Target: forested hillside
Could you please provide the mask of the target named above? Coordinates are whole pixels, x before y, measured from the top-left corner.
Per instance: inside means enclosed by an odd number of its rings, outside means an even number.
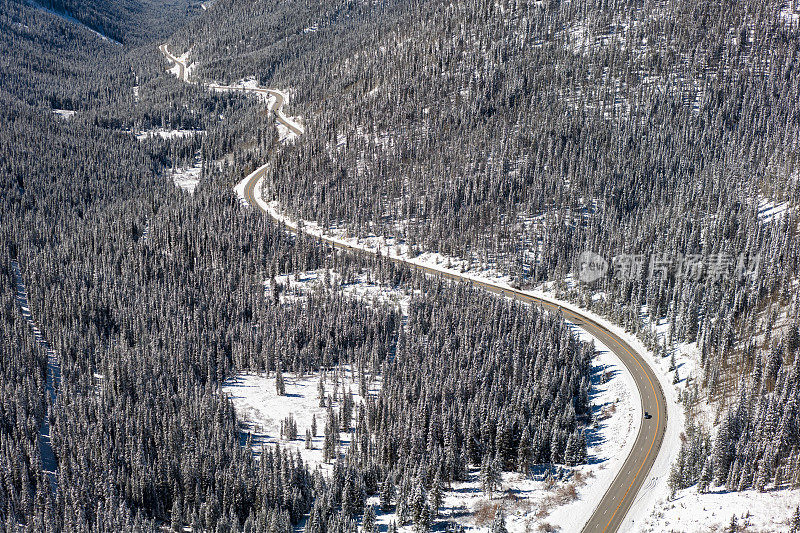
[[[696,343],[701,365],[687,396],[690,438],[672,481],[676,488],[711,479],[732,489],[797,486],[799,451],[798,282],[797,207],[800,197],[797,158],[800,31],[790,6],[777,2],[493,2],[463,0],[454,2],[328,2],[286,11],[279,1],[222,1],[170,38],[174,50],[189,52],[198,79],[232,82],[253,75],[263,85],[292,89],[292,111],[304,117],[307,135],[261,160],[272,159],[266,188],[291,216],[354,232],[397,237],[419,251],[434,251],[501,269],[523,287],[552,281],[566,294],[642,335],[653,349],[666,356],[680,343]],[[581,252],[597,252],[612,266],[592,284],[577,283],[574,275]],[[708,461],[707,429],[696,428],[693,419],[701,404],[712,402],[719,433]],[[644,324],[665,321],[669,330],[658,342]]]
[[[1,382],[0,393],[0,529],[39,531],[182,531],[289,531],[307,516],[316,531],[351,531],[367,497],[384,489],[386,505],[406,508],[400,519],[425,529],[437,512],[436,499],[419,499],[419,494],[481,465],[493,472],[522,469],[543,461],[574,465],[587,460],[583,428],[591,422],[589,398],[592,348],[578,342],[561,319],[482,294],[416,277],[394,264],[332,253],[315,240],[293,236],[258,213],[243,209],[230,188],[276,140],[273,123],[253,100],[181,83],[165,71],[155,46],[123,49],[77,24],[29,6],[6,1],[0,16],[3,57],[16,59],[0,64],[0,186]],[[243,443],[240,421],[220,386],[237,372],[314,372],[346,364],[380,375],[385,386],[374,401],[353,412],[330,414],[338,426],[351,416],[359,444],[344,454],[331,447],[332,478],[310,470],[300,457],[277,447],[255,455]],[[334,293],[322,293],[308,306],[285,307],[264,291],[264,282],[278,275],[322,266],[343,273],[371,269],[384,284],[407,284],[417,295],[405,322],[393,309],[368,306]],[[202,162],[200,184],[191,196],[169,183],[168,170],[199,158]],[[192,132],[183,136],[157,134],[177,130]]]
[[[80,29],[77,33],[94,33],[106,42],[118,44],[142,44],[160,36],[167,36],[176,26],[181,25],[191,17],[201,11],[201,4],[192,0],[169,0],[165,1],[143,0],[126,0],[111,2],[104,2],[100,0],[4,0],[4,12],[8,9],[15,11],[25,6],[26,17],[47,18],[60,18],[67,35],[61,35],[62,38],[70,36]],[[43,36],[50,38],[56,37],[52,32],[43,32]],[[57,48],[45,47],[44,52],[56,52]]]

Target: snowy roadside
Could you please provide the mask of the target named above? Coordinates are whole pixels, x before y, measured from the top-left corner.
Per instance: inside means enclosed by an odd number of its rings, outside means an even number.
[[[578,530],[589,517],[624,461],[633,444],[641,419],[640,403],[631,400],[638,397],[633,379],[625,367],[599,340],[592,338],[584,331],[577,328],[583,340],[593,340],[600,353],[594,363],[596,367],[608,367],[615,377],[608,383],[616,398],[625,399],[617,406],[619,414],[599,431],[597,442],[588,450],[600,468],[584,467],[577,468],[584,483],[577,491],[578,498],[542,515],[550,517],[548,523],[567,531]],[[396,258],[403,261],[511,289],[510,280],[495,273],[479,273],[449,268],[442,264],[459,264],[459,260],[429,253],[410,258],[408,246],[375,236],[362,240],[345,236],[344,231],[332,236],[313,221],[302,221],[302,231],[325,240]],[[668,373],[660,372],[653,364],[669,402],[668,409],[669,419],[665,441],[655,465],[628,516],[641,516],[649,511],[658,496],[665,494],[667,490],[666,482],[670,466],[677,455],[679,444],[678,435],[683,428],[682,411],[677,408],[677,398]],[[298,223],[283,214],[278,203],[264,201],[261,192],[263,176],[268,167],[266,163],[247,176],[235,186],[236,193],[246,205],[245,188],[251,180],[257,179],[254,196],[258,205],[275,219],[283,223],[291,230],[298,231]],[[556,298],[548,291],[523,291],[529,294],[587,315],[626,341],[652,364],[656,359],[635,336],[614,325],[602,317]],[[516,524],[524,531],[525,525],[535,518],[529,513],[542,511],[538,510],[508,516],[509,528]],[[537,492],[523,482],[523,486],[508,485],[512,491],[521,491],[535,499]],[[593,402],[601,406],[609,404],[599,391]]]
[[[661,501],[653,513],[640,521],[636,531],[646,532],[677,531],[685,533],[703,533],[711,531],[730,531],[731,524],[735,523],[738,531],[769,532],[773,533],[790,531],[790,520],[800,502],[800,489],[762,492],[747,490],[739,492],[729,492],[723,487],[717,487],[706,493],[698,493],[696,485],[683,490],[678,491],[674,499]]]

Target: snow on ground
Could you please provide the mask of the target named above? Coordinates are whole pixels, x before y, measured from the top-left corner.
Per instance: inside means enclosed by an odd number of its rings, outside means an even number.
[[[637,398],[635,383],[627,368],[613,355],[607,347],[582,330],[573,326],[574,332],[585,342],[595,341],[597,355],[593,362],[594,371],[592,380],[593,386],[591,397],[597,427],[587,429],[587,441],[589,457],[588,464],[574,468],[585,481],[585,485],[577,487],[577,499],[553,510],[552,514],[540,521],[559,527],[564,531],[578,531],[589,518],[625,460],[632,447],[641,422],[641,405]],[[518,531],[525,531],[527,522],[532,518],[528,515],[516,520],[509,520],[508,524],[512,527],[518,522]],[[610,376],[604,383],[604,375]]]
[[[789,203],[785,202],[777,203],[763,196],[759,196],[758,203],[758,217],[761,222],[768,223],[780,220],[789,210]]]
[[[68,120],[74,117],[77,111],[71,110],[57,109],[53,109],[52,112],[59,117]]]
[[[326,284],[336,291],[340,291],[343,295],[361,300],[372,306],[389,305],[397,308],[406,317],[412,296],[406,291],[373,282],[369,271],[363,271],[359,273],[351,280],[344,280],[340,273],[329,270],[321,270],[308,271],[285,275],[275,276],[275,282],[280,288],[280,303],[286,305],[290,305],[304,299],[315,290],[324,290]],[[265,291],[271,291],[270,281],[266,280],[265,285]]]
[[[641,508],[646,514],[642,519],[632,521],[630,531],[646,533],[665,531],[695,532],[722,531],[731,524],[732,515],[736,514],[739,526],[750,525],[741,531],[766,532],[788,531],[786,520],[800,503],[800,490],[787,490],[759,492],[753,490],[734,492],[712,485],[710,492],[702,494],[697,491],[697,486],[678,491],[675,498],[671,499],[662,491],[654,500],[654,505],[651,509]],[[671,387],[674,391],[685,391],[690,382],[696,383],[701,375],[700,351],[695,343],[678,343],[668,350],[669,356],[656,359],[650,364],[664,374],[669,374],[670,359],[673,355],[680,381]],[[717,405],[702,399],[695,404],[694,421],[714,436],[716,432]],[[663,319],[650,322],[643,307],[641,320],[655,333],[660,345],[669,346],[669,322]],[[781,314],[777,324],[781,324],[786,315]],[[753,340],[758,343],[764,340],[757,335]],[[675,448],[679,448],[680,442],[674,442]]]
[[[642,354],[655,371],[667,400],[668,423],[664,441],[657,459],[626,518],[623,530],[637,527],[637,522],[651,511],[659,499],[666,499],[668,492],[667,482],[670,468],[677,456],[680,446],[679,434],[683,431],[684,423],[683,411],[678,404],[678,390],[672,383],[672,374],[667,370],[668,361],[652,354],[636,336],[622,329],[603,317],[557,298],[553,291],[533,290],[525,293],[587,315],[629,343],[637,352]],[[348,235],[345,229],[326,230],[313,221],[303,221],[302,226],[305,233],[356,248],[377,252],[411,263],[462,276],[468,279],[493,283],[500,287],[511,288],[511,280],[493,267],[478,265],[473,261],[450,257],[434,252],[414,254],[405,243],[392,237],[386,238],[373,235],[360,239]],[[290,229],[297,229],[297,222],[286,216],[279,204],[275,201],[267,202],[262,197],[263,176],[269,165],[264,165],[243,179],[234,189],[242,199],[245,186],[253,176],[260,176],[256,188],[256,202],[274,218],[282,222]]]
[[[220,92],[239,91],[254,95],[265,103],[269,110],[273,111],[279,119],[277,124],[280,142],[292,142],[298,135],[282,122],[288,123],[302,134],[305,130],[300,116],[289,117],[284,114],[282,108],[289,100],[289,94],[281,90],[260,87],[255,77],[249,77],[231,85],[223,85],[212,82],[206,85],[209,89]],[[181,66],[183,66],[184,74],[183,81],[190,83],[190,76],[198,64],[194,63],[186,66],[191,49],[179,57],[172,55],[164,44],[160,49],[174,65],[169,70],[175,77],[180,77]],[[282,97],[283,105],[277,108],[278,96]]]
[[[641,416],[639,402],[633,400],[636,396],[632,379],[620,362],[602,344],[595,340],[596,345],[600,351],[595,364],[609,369],[614,376],[608,384],[599,387],[593,400],[601,409],[619,398],[616,408],[618,414],[612,416],[599,430],[589,451],[594,463],[576,469],[585,484],[576,488],[577,499],[553,511],[546,521],[567,531],[578,529],[589,516],[624,460],[634,439]],[[433,253],[424,253],[411,258],[406,244],[375,236],[364,239],[349,238],[344,230],[336,232],[340,237],[333,237],[312,221],[303,221],[303,231],[313,235],[325,237],[348,245],[398,257],[406,261],[461,275],[475,280],[488,281],[510,288],[509,279],[490,269],[479,270],[470,266],[470,262]],[[663,450],[635,505],[642,511],[649,510],[656,495],[667,494],[666,480],[670,466],[678,451],[678,434],[682,427],[682,412],[674,407],[678,402],[668,374],[658,371],[669,402],[670,420]],[[513,522],[521,532],[527,522],[544,521],[534,515],[542,509],[542,495],[552,496],[553,492],[533,487],[528,480],[517,480],[509,485],[513,494],[526,494],[523,511],[509,518],[509,528]],[[636,338],[598,316],[588,314],[622,337],[652,362],[654,358]],[[258,193],[255,200],[274,217],[282,221],[290,228],[297,228],[297,223],[283,215],[275,202],[265,202]],[[245,186],[255,174],[263,176],[268,167],[264,165],[242,180],[235,188],[242,199]],[[533,295],[555,302],[551,294],[540,291],[528,291]],[[558,301],[562,305],[587,313],[575,306]],[[585,341],[589,336],[581,330],[580,334]],[[529,504],[537,510],[526,509]]]
[[[222,391],[231,399],[242,426],[242,444],[251,436],[254,450],[258,453],[262,446],[273,446],[277,444],[284,448],[299,451],[303,459],[312,470],[319,464],[326,473],[331,469],[331,463],[324,463],[322,450],[327,413],[327,407],[321,407],[318,395],[319,373],[300,376],[284,372],[285,396],[278,396],[276,389],[276,379],[274,374],[267,376],[245,372],[229,380],[223,386]],[[364,399],[359,395],[359,383],[356,375],[348,365],[327,370],[325,382],[326,395],[333,397],[336,388],[336,396],[331,405],[337,413],[346,393],[351,392],[356,409]],[[297,423],[298,438],[290,441],[281,437],[281,422],[291,415]],[[313,449],[306,449],[305,438],[306,430],[311,428],[313,417],[316,417],[317,433],[312,439]],[[340,432],[339,451],[343,455],[352,440],[351,432]],[[370,384],[368,394],[377,396],[381,383],[377,376]]]
[[[46,352],[48,361],[45,388],[51,404],[55,405],[57,394],[61,379],[60,365],[57,354],[43,335],[32,315],[28,298],[26,286],[24,282],[19,264],[16,260],[12,260],[11,264],[16,286],[16,301],[23,318],[27,322],[33,333],[35,340]],[[44,416],[40,424],[38,442],[43,469],[48,479],[52,491],[55,495],[57,487],[57,474],[58,464],[53,453],[49,416]]]
[[[446,522],[457,522],[468,530],[482,530],[490,524],[497,508],[503,509],[506,519],[506,526],[510,533],[522,533],[539,530],[578,531],[589,517],[613,479],[632,446],[641,418],[641,408],[633,393],[634,383],[630,374],[604,345],[596,343],[597,354],[593,362],[592,396],[597,424],[587,429],[588,464],[574,468],[537,466],[530,477],[511,472],[504,473],[502,483],[491,499],[481,491],[478,468],[470,469],[468,481],[456,483],[443,491],[443,500],[439,520]],[[376,508],[378,525],[385,526],[398,519],[393,512],[383,513]],[[409,525],[397,528],[403,533],[412,533],[413,526]],[[587,333],[576,331],[583,340],[591,340]],[[377,506],[378,498],[373,496],[367,503]]]
[[[136,139],[140,141],[155,137],[159,137],[163,139],[171,139],[189,137],[196,135],[202,135],[206,133],[205,130],[174,130],[156,129],[154,130],[146,130],[135,133]]]
[[[789,0],[782,8],[779,14],[780,19],[788,26],[793,27],[798,27],[800,24],[800,0]]]
[[[320,379],[320,373],[298,376],[291,373],[284,373],[285,396],[279,396],[276,391],[274,374],[268,376],[249,373],[243,373],[228,381],[223,387],[223,392],[231,397],[238,417],[243,426],[242,443],[251,435],[254,450],[259,451],[262,445],[267,446],[277,444],[300,452],[304,460],[313,468],[320,464],[326,472],[330,466],[323,463],[322,447],[327,408],[319,406],[318,386]],[[341,275],[330,270],[326,273],[323,269],[312,271],[276,276],[275,282],[281,289],[280,302],[286,306],[300,301],[316,290],[336,290],[347,296],[358,298],[372,305],[390,305],[398,307],[403,315],[407,314],[410,296],[407,292],[371,282],[369,271],[363,271],[350,280],[343,280]],[[359,406],[363,399],[359,394],[360,384],[350,365],[327,370],[325,381],[326,393],[333,397],[332,407],[337,412],[348,389],[352,392],[355,406]],[[298,438],[291,441],[281,438],[281,421],[292,414],[298,429]],[[305,430],[310,429],[313,416],[316,416],[317,432],[313,439],[313,449],[305,449]],[[343,431],[340,435],[340,452],[344,454],[351,441],[351,434]],[[369,382],[369,394],[375,395],[379,393],[381,382],[380,376],[376,376]],[[266,295],[270,294],[270,280],[264,282]]]
[[[213,83],[208,86],[210,89],[219,92],[242,92],[254,96],[262,101],[271,109],[275,105],[276,99],[274,95],[264,90],[259,86],[257,81],[253,76],[239,81],[230,85],[222,85]]]
[[[291,131],[287,126],[279,122],[276,125],[278,132],[279,137],[279,141],[283,143],[293,142],[298,136],[295,132]]]
[[[789,521],[800,502],[800,489],[761,493],[754,490],[738,492],[726,492],[723,487],[705,494],[699,494],[694,486],[678,492],[674,500],[665,502],[660,509],[641,523],[637,531],[646,532],[664,532],[701,533],[719,531],[727,531],[735,514],[739,528],[748,525],[748,529],[737,529],[737,531],[778,533],[790,531]]]
[[[177,77],[180,77],[181,68],[180,67],[176,62],[172,67],[168,69],[168,72]]]
[[[275,89],[269,89],[260,87],[254,78],[248,78],[231,85],[208,84],[208,88],[215,91],[224,92],[238,91],[247,94],[253,95],[260,99],[267,105],[268,109],[274,112],[279,119],[276,124],[279,135],[279,140],[284,143],[293,141],[297,138],[298,134],[291,130],[284,122],[289,124],[302,133],[305,131],[301,117],[289,117],[283,113],[283,107],[289,100],[289,96],[286,92]],[[282,105],[277,108],[278,96],[282,97]]]
[[[442,519],[457,521],[469,529],[484,527],[483,518],[488,507],[500,505],[506,512],[509,531],[516,533],[547,524],[559,527],[563,531],[577,531],[589,517],[624,461],[634,441],[641,419],[641,407],[636,398],[633,377],[607,347],[595,340],[597,353],[594,361],[592,399],[596,424],[586,429],[589,458],[588,464],[571,469],[559,468],[564,478],[554,484],[546,479],[543,468],[531,478],[505,472],[503,486],[491,502],[481,492],[477,469],[471,473],[469,481],[456,484],[444,492]],[[244,429],[243,442],[251,432],[254,446],[280,444],[299,451],[312,467],[323,464],[321,448],[326,409],[319,406],[317,387],[319,375],[297,376],[285,373],[286,396],[280,398],[275,391],[275,378],[243,373],[224,385],[223,391],[230,396]],[[371,302],[397,304],[406,312],[411,297],[406,293],[369,282],[366,271],[349,283],[343,283],[339,274],[328,271],[328,283],[346,293]],[[319,270],[275,277],[275,283],[287,288],[281,293],[281,302],[289,305],[301,299],[325,283],[325,272]],[[290,414],[297,420],[298,440],[288,441],[280,439],[280,424]],[[318,428],[313,450],[305,449],[304,434],[315,414]],[[346,384],[338,389],[357,391],[358,384],[347,367],[343,375]],[[397,518],[391,513],[379,514],[378,522],[387,524]],[[350,435],[342,432],[340,444],[342,453],[350,443]],[[583,342],[594,340],[582,330],[573,328]],[[370,386],[371,393],[378,393],[380,381],[376,379]],[[357,393],[353,395],[357,405],[361,400]],[[410,531],[410,525],[399,529]],[[326,385],[328,392],[333,385]]]
[[[190,80],[190,75],[196,66],[195,64],[187,65],[188,58],[192,50],[190,49],[180,56],[175,56],[169,52],[166,44],[162,44],[159,48],[169,61],[173,63],[172,67],[168,69],[169,72],[182,81],[188,83],[192,83]],[[183,76],[181,79],[181,67],[183,67]]]
[[[202,172],[202,162],[199,157],[196,157],[194,165],[187,167],[171,170],[171,177],[175,185],[188,192],[193,194],[200,180]]]
[[[283,113],[282,107],[275,110],[273,107],[273,111],[282,119],[290,124],[301,132],[301,134],[305,132],[305,128],[302,123],[302,118],[298,116],[288,116]],[[286,105],[290,100],[290,94],[284,91],[275,89],[268,89],[269,91],[280,95],[283,99],[283,104]]]

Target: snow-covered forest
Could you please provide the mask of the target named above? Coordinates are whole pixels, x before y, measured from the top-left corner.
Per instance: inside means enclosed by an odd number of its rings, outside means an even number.
[[[800,173],[797,166],[798,22],[792,6],[776,2],[485,2],[464,0],[443,5],[436,1],[302,4],[288,17],[277,2],[225,1],[171,37],[176,49],[190,49],[198,77],[228,81],[255,74],[262,85],[292,86],[292,109],[304,117],[308,132],[300,142],[281,146],[271,160],[264,191],[292,217],[362,238],[374,235],[402,243],[412,254],[434,252],[466,261],[465,269],[500,271],[524,288],[551,282],[561,293],[639,334],[652,349],[666,357],[691,345],[698,363],[690,388],[686,452],[674,476],[675,489],[697,484],[702,476],[733,489],[797,486],[800,376],[797,359],[800,318],[797,228]],[[599,253],[613,266],[594,284],[573,283],[576,264],[584,251]],[[713,454],[702,450],[710,431],[716,436]],[[649,324],[664,324],[659,335]],[[616,261],[635,257],[633,266]]]
[[[264,163],[263,198],[290,217],[336,235],[389,241],[408,258],[432,253],[464,272],[493,272],[521,288],[544,288],[625,328],[668,366],[679,395],[684,427],[668,480],[670,495],[754,491],[779,498],[800,488],[800,249],[798,245],[800,28],[794,6],[775,1],[749,2],[400,0],[287,2],[257,0],[88,2],[0,0],[0,505],[0,531],[249,531],[335,533],[489,528],[495,533],[527,529],[556,530],[541,517],[507,526],[504,501],[523,507],[505,480],[537,479],[563,502],[581,498],[574,491],[593,459],[596,430],[618,403],[598,404],[599,389],[612,376],[559,313],[498,297],[481,289],[426,276],[395,261],[337,250],[241,204],[232,187]],[[237,382],[270,386],[262,397],[278,403],[295,393],[292,383],[313,383],[313,424],[284,413],[268,445],[237,404]],[[198,81],[280,88],[304,134],[280,131],[263,100],[241,92],[205,89]],[[598,253],[610,266],[597,280],[579,279],[581,253]],[[175,78],[158,46],[165,42],[190,65],[186,81]],[[469,519],[456,514],[458,490],[481,495]],[[800,532],[800,510],[780,520],[785,531]],[[313,288],[294,288],[302,272],[321,273]]]

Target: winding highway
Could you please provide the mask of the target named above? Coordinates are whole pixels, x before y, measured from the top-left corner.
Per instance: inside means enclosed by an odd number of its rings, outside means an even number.
[[[404,258],[385,255],[387,259],[433,276],[470,284],[488,291],[542,307],[561,314],[568,320],[583,329],[608,347],[626,367],[633,378],[639,393],[642,413],[649,413],[652,417],[642,419],[632,448],[616,476],[583,528],[582,532],[614,532],[619,531],[628,512],[635,500],[658,456],[667,429],[667,405],[665,396],[656,375],[643,356],[622,338],[589,316],[554,300],[486,281],[477,280],[454,273],[411,262]],[[245,178],[244,197],[249,205],[278,220],[275,216],[258,202],[256,196],[257,185],[267,170],[266,164]],[[303,130],[286,117],[282,112],[284,100],[280,92],[269,89],[249,89],[245,91],[268,93],[276,97],[271,109],[275,114],[277,120],[299,136]],[[375,254],[375,252],[347,244],[332,238],[314,236],[322,242],[335,248],[358,254]],[[185,76],[185,66],[166,50],[166,45],[162,45],[162,52],[171,60],[180,65],[181,78],[188,82]],[[297,233],[303,231],[296,226],[285,222],[287,230]]]
[[[286,117],[282,111],[285,102],[285,98],[283,93],[277,90],[265,88],[236,86],[211,84],[205,86],[211,90],[224,91],[238,91],[248,93],[266,94],[272,96],[274,99],[270,106],[269,110],[275,114],[276,120],[288,128],[293,133],[297,135],[301,135],[305,132],[300,125]],[[188,71],[187,67],[183,61],[169,52],[167,44],[162,44],[159,48],[162,53],[172,62],[178,65],[179,71],[177,77],[186,83],[190,83]]]

